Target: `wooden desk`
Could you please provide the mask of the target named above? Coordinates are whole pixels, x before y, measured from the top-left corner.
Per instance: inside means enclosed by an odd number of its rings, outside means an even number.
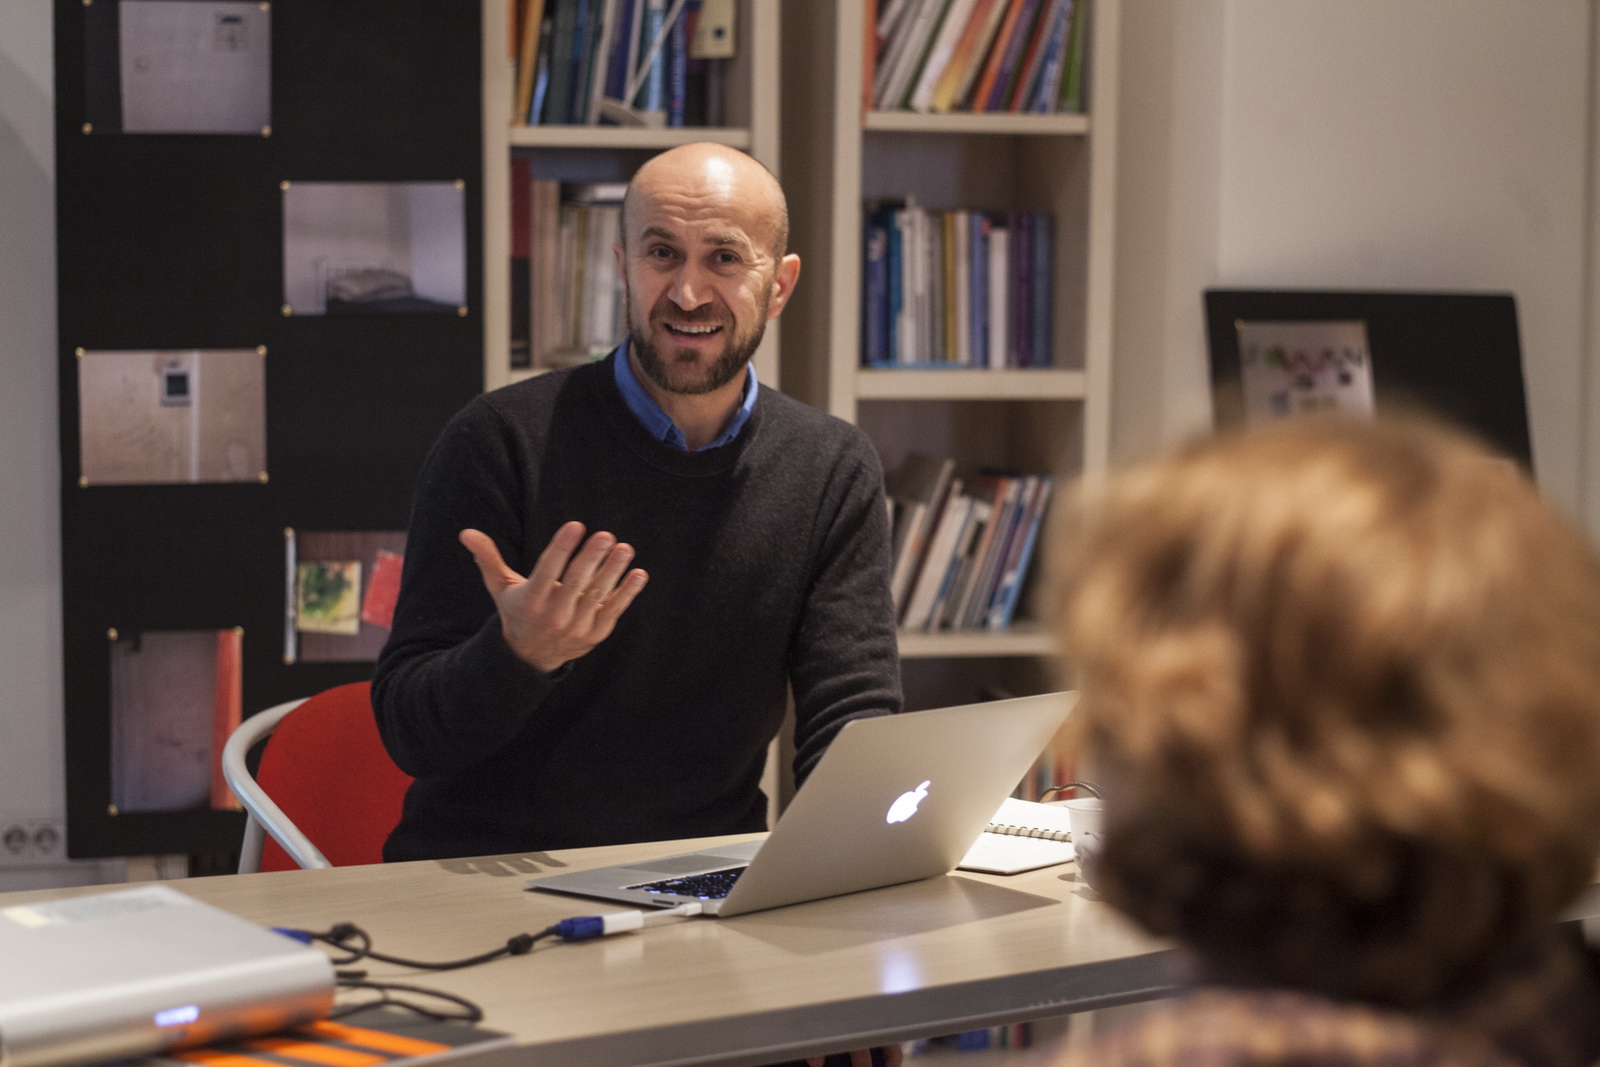
[[[1008,878],[965,873],[727,919],[700,918],[584,943],[538,942],[531,954],[437,975],[375,964],[371,977],[407,981],[464,995],[485,1008],[485,1026],[515,1034],[517,1048],[483,1054],[483,1065],[759,1064],[1145,999],[1166,993],[1177,976],[1177,958],[1101,904],[1066,864]],[[707,845],[711,840],[573,850],[559,853],[191,879],[172,883],[181,891],[262,924],[324,929],[347,919],[370,931],[378,952],[445,961],[494,948],[518,933],[537,931],[561,919],[620,906],[524,889],[524,879],[541,873],[601,865]],[[101,888],[0,894],[0,906],[111,889]]]

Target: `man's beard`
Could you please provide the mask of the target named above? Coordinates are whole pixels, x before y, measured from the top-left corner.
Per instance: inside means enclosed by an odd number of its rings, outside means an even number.
[[[664,357],[648,338],[635,317],[630,286],[627,291],[630,351],[647,377],[659,388],[678,395],[702,395],[714,392],[735,380],[752,358],[764,335],[768,298],[764,295],[758,309],[756,326],[749,337],[741,338],[736,335],[736,323],[730,320],[722,324],[727,338],[722,352],[702,375],[697,364],[690,369]],[[676,320],[696,323],[716,322],[715,315],[685,312],[672,306],[670,313]],[[670,344],[671,334],[664,324],[659,324],[658,333],[665,336]],[[671,307],[670,302],[664,299],[662,304]]]

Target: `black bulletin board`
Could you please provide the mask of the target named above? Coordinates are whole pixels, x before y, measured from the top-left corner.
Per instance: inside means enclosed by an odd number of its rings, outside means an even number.
[[[1204,293],[1215,420],[1220,428],[1244,424],[1238,322],[1358,321],[1364,324],[1370,355],[1375,411],[1422,410],[1469,430],[1532,473],[1533,463],[1515,298],[1511,294],[1459,292],[1263,290],[1213,289]]]
[[[482,178],[480,5],[462,0],[271,0],[271,123],[261,135],[88,133],[90,102],[103,109],[106,94],[88,92],[87,37],[114,33],[119,0],[57,0],[55,5],[56,137],[62,557],[69,855],[76,857],[235,851],[243,831],[242,814],[208,809],[113,814],[110,803],[110,632],[243,628],[243,714],[371,675],[372,663],[285,663],[285,530],[404,530],[416,471],[439,429],[482,385]],[[78,350],[254,349],[265,346],[265,482],[79,486]],[[466,314],[284,316],[282,182],[462,182],[466,205]]]

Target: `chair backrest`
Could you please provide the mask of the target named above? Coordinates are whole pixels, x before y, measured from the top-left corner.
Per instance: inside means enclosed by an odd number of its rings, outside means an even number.
[[[266,871],[318,865],[317,857],[336,867],[382,862],[382,845],[399,819],[403,797],[412,779],[393,764],[380,741],[370,703],[370,685],[364,682],[340,686],[316,695],[283,712],[268,738],[253,783],[231,782],[254,819],[265,813],[244,794],[252,784],[274,803],[286,821],[315,846],[299,864],[275,839],[280,836],[270,818],[263,820],[270,838],[262,845],[259,869]],[[250,848],[251,834],[246,835],[246,849]],[[240,868],[248,869],[248,855]]]

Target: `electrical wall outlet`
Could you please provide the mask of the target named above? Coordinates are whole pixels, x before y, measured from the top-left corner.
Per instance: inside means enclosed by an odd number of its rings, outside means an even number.
[[[64,819],[41,817],[0,817],[0,867],[43,866],[67,863]]]

